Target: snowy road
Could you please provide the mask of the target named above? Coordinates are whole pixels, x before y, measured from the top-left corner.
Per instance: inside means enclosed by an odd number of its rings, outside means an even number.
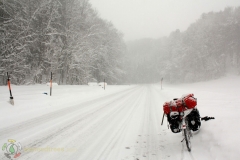
[[[43,95],[35,96],[31,91],[21,95],[23,88],[15,86],[15,101],[17,109],[11,110],[14,108],[1,100],[1,110],[0,145],[6,143],[8,139],[14,139],[21,143],[22,148],[21,155],[18,159],[20,160],[31,159],[38,160],[42,159],[55,160],[79,159],[80,160],[151,160],[184,159],[188,160],[205,159],[227,159],[226,155],[220,156],[216,153],[222,150],[221,143],[216,140],[213,131],[206,130],[208,127],[204,127],[204,123],[201,131],[193,136],[192,143],[193,148],[191,153],[188,152],[184,143],[181,143],[182,137],[181,133],[177,134],[173,134],[167,127],[166,118],[163,126],[161,126],[162,110],[162,105],[165,101],[170,100],[176,96],[186,93],[187,89],[176,88],[161,89],[160,85],[142,85],[140,86],[108,87],[106,91],[99,91],[99,88],[91,88],[91,92],[87,87],[80,90],[86,89],[90,94],[95,96],[83,96],[83,93],[78,96],[71,94],[67,95],[67,89],[63,87],[59,86],[54,90],[55,96],[52,97]],[[28,95],[32,95],[31,100],[23,99]],[[0,159],[8,159],[1,152]],[[38,106],[39,108],[27,106],[27,103]],[[41,92],[41,86],[38,86],[36,92]],[[101,96],[95,92],[102,92]],[[2,108],[2,104],[9,105]],[[229,152],[237,154],[234,150]],[[214,123],[209,122],[209,127]],[[214,140],[210,144],[209,140]],[[20,105],[21,102],[26,105]],[[65,90],[64,95],[61,94]]]
[[[85,160],[102,159],[106,160],[119,159],[159,159],[161,156],[159,148],[163,138],[161,135],[160,124],[162,112],[162,102],[160,97],[156,96],[155,92],[159,92],[150,85],[144,86],[130,87],[125,90],[89,101],[84,102],[33,118],[23,122],[1,129],[0,134],[0,139],[3,140],[12,137],[19,140],[25,148],[24,152],[19,159],[47,159],[80,159]],[[48,147],[53,148],[63,148],[65,151],[46,151],[38,152],[32,149],[43,149]]]

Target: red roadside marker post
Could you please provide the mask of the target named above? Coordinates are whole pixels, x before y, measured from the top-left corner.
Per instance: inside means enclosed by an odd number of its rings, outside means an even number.
[[[14,105],[14,102],[11,90],[10,82],[10,78],[8,74],[8,71],[7,73],[7,78],[9,79],[7,79],[9,91],[10,93],[10,104]]]

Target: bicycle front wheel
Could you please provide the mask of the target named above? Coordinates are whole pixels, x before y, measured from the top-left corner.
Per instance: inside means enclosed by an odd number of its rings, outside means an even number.
[[[184,135],[186,143],[186,145],[188,149],[189,153],[191,150],[191,146],[190,137],[190,133],[188,132],[191,132],[186,129],[184,129]]]

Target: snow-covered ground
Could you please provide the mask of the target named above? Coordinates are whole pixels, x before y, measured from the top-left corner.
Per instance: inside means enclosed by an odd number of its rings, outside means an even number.
[[[240,151],[240,127],[239,123],[240,107],[240,77],[234,76],[229,76],[221,79],[204,82],[188,84],[168,85],[163,82],[163,89],[160,84],[144,85],[127,85],[123,86],[111,85],[106,86],[106,90],[98,86],[53,86],[53,95],[49,97],[49,86],[45,85],[23,86],[12,86],[12,90],[15,104],[14,106],[7,102],[9,99],[9,94],[7,86],[0,86],[0,146],[3,150],[0,151],[0,159],[8,159],[4,154],[7,148],[1,147],[5,144],[10,145],[9,139],[15,140],[14,144],[20,143],[22,147],[21,154],[17,159],[22,160],[28,159],[31,160],[73,160],[173,160],[179,159],[190,160],[234,160],[239,159]],[[179,97],[187,93],[194,93],[198,101],[198,106],[201,116],[213,116],[216,120],[204,121],[199,132],[194,133],[192,141],[192,151],[188,153],[185,143],[181,143],[182,137],[181,133],[175,134],[168,129],[166,119],[161,127],[162,110],[162,106],[165,101],[169,101],[173,98]],[[48,95],[43,94],[47,91]]]

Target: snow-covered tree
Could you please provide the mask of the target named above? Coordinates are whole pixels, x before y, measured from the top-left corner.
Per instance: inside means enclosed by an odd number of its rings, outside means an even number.
[[[0,75],[10,71],[12,78],[12,82],[17,84],[30,83],[43,83],[50,80],[50,71],[54,73],[54,81],[67,84],[84,84],[93,79],[101,80],[107,78],[109,83],[116,81],[122,73],[120,61],[124,51],[124,47],[121,35],[110,23],[101,19],[91,5],[88,0],[72,0],[70,1],[62,0],[1,0],[0,7],[0,28],[1,34],[0,47],[1,51],[0,68]],[[109,65],[102,67],[107,64]]]

